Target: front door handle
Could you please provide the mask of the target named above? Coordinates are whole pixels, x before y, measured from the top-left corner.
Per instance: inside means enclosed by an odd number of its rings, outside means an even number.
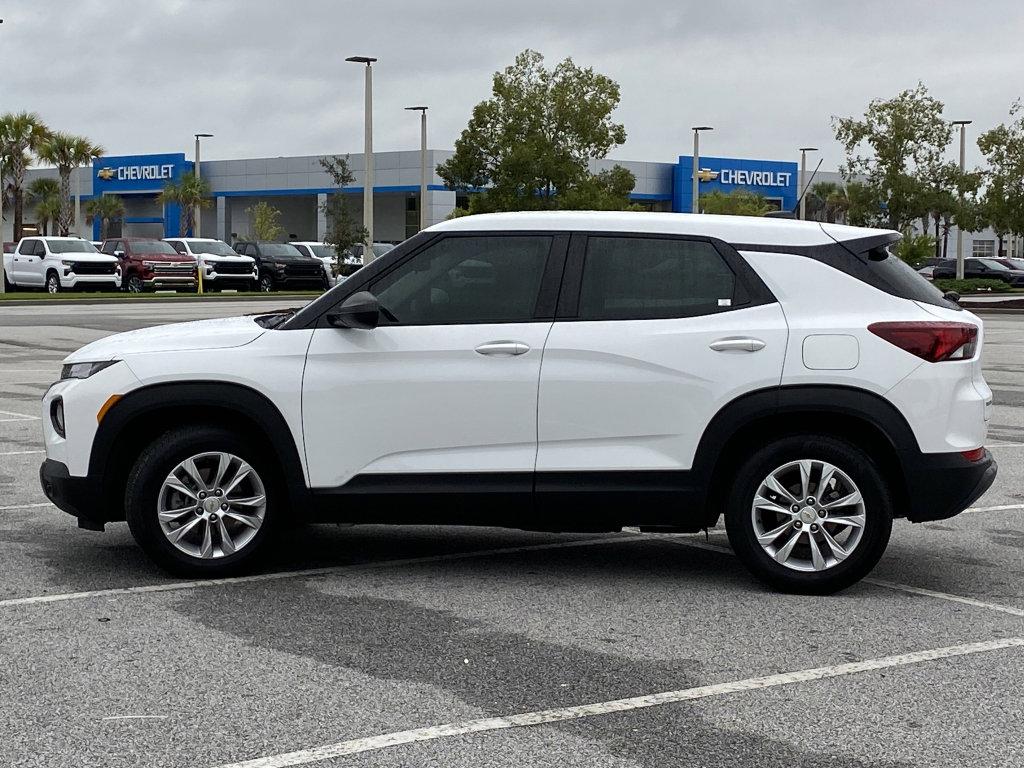
[[[759,339],[750,337],[736,337],[732,338],[725,338],[714,341],[709,346],[711,350],[722,352],[755,352],[761,350],[766,346],[765,342]]]
[[[522,342],[510,341],[496,341],[483,344],[475,348],[476,352],[483,355],[496,356],[516,356],[524,354],[529,351],[530,347],[526,344]]]

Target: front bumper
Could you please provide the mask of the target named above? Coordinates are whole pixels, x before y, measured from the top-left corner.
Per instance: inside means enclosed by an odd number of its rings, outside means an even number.
[[[75,287],[108,288],[120,289],[121,285],[121,279],[120,274],[91,275],[82,275],[74,273],[59,276],[62,289],[74,289]]]
[[[39,473],[41,486],[46,497],[60,509],[77,518],[79,527],[84,529],[102,531],[105,523],[103,509],[100,501],[102,497],[100,490],[89,477],[71,477],[66,465],[52,459],[46,459],[40,467]]]
[[[969,461],[958,453],[925,454],[916,452],[903,454],[903,461],[908,493],[908,506],[905,516],[913,522],[920,522],[947,519],[961,513],[990,488],[996,478],[998,467],[990,452],[986,450],[983,458],[977,461]]]
[[[159,288],[165,287],[172,288],[190,288],[194,289],[197,285],[197,279],[193,276],[178,276],[156,275],[150,277],[144,278],[143,282],[146,287]]]

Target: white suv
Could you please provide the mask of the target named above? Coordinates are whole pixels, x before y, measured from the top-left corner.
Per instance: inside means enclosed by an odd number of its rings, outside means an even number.
[[[992,396],[981,372],[982,322],[947,299],[888,250],[898,233],[807,222],[704,215],[608,213],[527,213],[466,216],[423,231],[300,310],[134,331],[92,343],[66,358],[63,376],[43,397],[46,461],[40,476],[47,496],[91,530],[125,518],[140,545],[161,565],[181,573],[220,575],[252,564],[289,520],[498,525],[549,531],[612,531],[628,525],[651,531],[698,531],[724,518],[733,548],[755,575],[778,588],[823,593],[843,588],[869,572],[886,548],[893,517],[935,521],[961,512],[991,485],[997,469],[984,443]]]
[[[236,253],[226,242],[211,238],[178,237],[165,239],[179,254],[192,256],[202,270],[204,290],[216,291],[223,288],[253,291],[258,290],[258,273],[254,258]]]
[[[12,253],[4,253],[4,275],[7,288],[45,288],[51,295],[64,290],[100,289],[119,290],[121,286],[121,267],[116,257],[100,253],[90,242],[76,237],[27,237],[22,239]]]

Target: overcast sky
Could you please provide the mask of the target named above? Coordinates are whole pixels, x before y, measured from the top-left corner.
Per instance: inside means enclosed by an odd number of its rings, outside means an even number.
[[[716,130],[702,139],[702,154],[795,160],[799,145],[820,146],[824,170],[835,169],[842,158],[830,127],[831,116],[861,114],[870,98],[887,97],[922,80],[945,105],[948,119],[972,119],[969,162],[980,161],[974,142],[978,132],[1004,120],[1010,103],[1024,94],[1024,3],[1020,1],[784,0],[753,2],[658,0],[504,0],[357,1],[171,0],[10,0],[3,5],[0,32],[0,110],[34,110],[52,127],[86,135],[114,154],[184,151],[191,157],[192,133],[215,133],[204,146],[204,159],[361,152],[363,71],[343,58],[355,54],[375,56],[375,150],[418,149],[418,119],[403,106],[429,104],[430,148],[450,149],[476,103],[489,95],[491,76],[527,46],[543,53],[550,64],[568,56],[619,81],[623,94],[616,118],[625,124],[628,141],[610,154],[617,159],[670,161],[693,150],[689,126],[706,123]]]

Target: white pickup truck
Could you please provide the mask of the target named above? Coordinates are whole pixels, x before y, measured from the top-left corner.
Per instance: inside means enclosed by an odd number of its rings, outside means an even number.
[[[4,253],[3,257],[5,290],[43,288],[52,294],[68,290],[98,289],[121,290],[121,269],[119,261],[116,257],[100,253],[89,241],[75,237],[46,237],[37,236],[22,238],[12,253]]]

